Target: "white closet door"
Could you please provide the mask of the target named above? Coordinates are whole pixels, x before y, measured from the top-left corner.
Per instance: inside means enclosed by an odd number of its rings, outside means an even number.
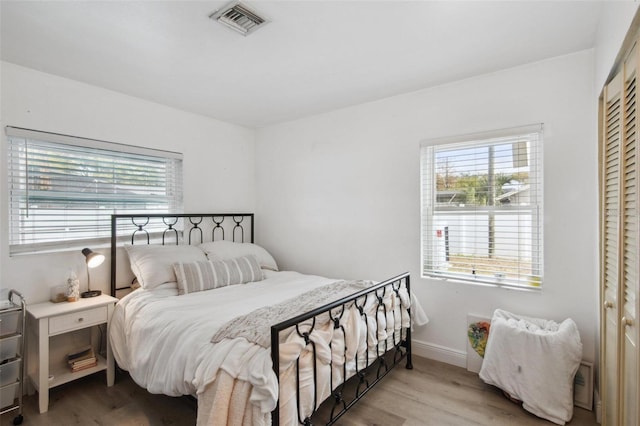
[[[619,280],[621,287],[620,298],[622,311],[620,321],[621,332],[620,365],[620,387],[623,394],[621,410],[621,425],[638,425],[638,375],[639,371],[638,364],[638,253],[638,198],[637,193],[638,171],[638,112],[636,105],[636,81],[638,66],[637,48],[633,48],[624,66],[623,99],[624,118],[621,157],[621,228],[620,241],[621,247]]]
[[[640,382],[640,357],[638,353],[638,345],[640,341],[639,312],[639,278],[640,252],[638,245],[640,241],[638,184],[639,162],[638,133],[640,129],[640,109],[637,104],[637,76],[640,69],[640,49],[634,45],[630,51],[618,74],[604,89],[601,107],[600,182],[601,190],[601,296],[602,303],[601,319],[601,390],[603,401],[603,426],[638,426],[640,419],[640,410],[638,386]]]
[[[613,426],[617,425],[619,408],[618,401],[618,375],[619,333],[618,323],[619,311],[618,307],[619,279],[619,240],[620,160],[622,85],[622,75],[618,74],[604,89],[602,111],[602,133],[600,154],[601,160],[601,252],[601,298],[603,302],[601,320],[601,358],[603,362],[601,378],[601,389],[603,401],[603,425]]]

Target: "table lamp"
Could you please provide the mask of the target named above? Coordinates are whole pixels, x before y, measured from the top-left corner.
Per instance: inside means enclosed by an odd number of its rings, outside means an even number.
[[[85,257],[87,269],[87,285],[88,287],[86,292],[81,293],[81,298],[86,298],[99,296],[102,292],[99,290],[91,290],[90,285],[90,276],[89,269],[94,268],[98,266],[104,262],[105,256],[101,254],[94,252],[88,248],[82,249],[82,253]]]

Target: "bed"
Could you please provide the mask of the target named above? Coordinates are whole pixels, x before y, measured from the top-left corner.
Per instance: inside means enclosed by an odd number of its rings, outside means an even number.
[[[411,321],[420,324],[428,321],[421,308],[411,296],[409,273],[380,282],[339,280],[279,270],[271,254],[254,243],[254,214],[245,214],[113,215],[111,227],[111,294],[120,298],[110,324],[109,338],[118,366],[129,373],[136,383],[151,392],[174,396],[193,395],[198,398],[198,425],[288,425],[333,424],[393,368],[402,363],[411,368]]]

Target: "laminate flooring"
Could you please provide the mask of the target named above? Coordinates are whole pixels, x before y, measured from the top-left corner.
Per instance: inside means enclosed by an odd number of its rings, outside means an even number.
[[[507,400],[498,389],[484,384],[476,374],[470,373],[464,369],[424,358],[414,357],[414,370],[396,368],[338,421],[337,425],[352,426],[415,426],[419,425],[446,426],[486,425],[549,426],[554,424],[531,415],[519,406]],[[183,426],[196,425],[196,402],[186,397],[174,398],[162,395],[154,395],[137,386],[126,373],[117,374],[115,386],[106,388],[104,373],[98,373],[55,388],[50,391],[50,404],[48,413],[39,414],[37,394],[24,397],[24,425],[31,426],[111,425],[134,426]],[[593,412],[575,407],[573,420],[568,425],[597,426]],[[12,424],[14,413],[3,414],[0,426],[8,426]]]

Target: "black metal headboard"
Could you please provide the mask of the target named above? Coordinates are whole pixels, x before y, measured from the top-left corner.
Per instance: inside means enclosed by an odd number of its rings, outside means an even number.
[[[237,242],[254,242],[254,213],[195,213],[193,214],[117,214],[111,216],[111,295],[115,296],[117,290],[123,290],[130,287],[117,287],[117,249],[119,244],[168,244],[183,245],[200,244],[204,242],[226,240]]]

